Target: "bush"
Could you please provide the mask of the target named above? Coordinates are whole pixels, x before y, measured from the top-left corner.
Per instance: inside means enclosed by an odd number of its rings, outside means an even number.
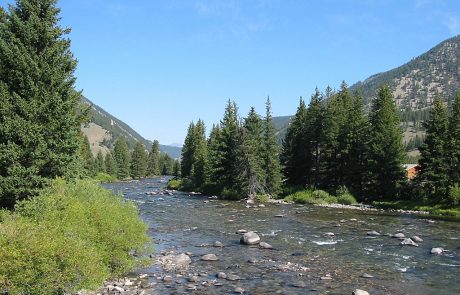
[[[337,197],[337,201],[339,204],[350,205],[356,204],[357,202],[356,198],[353,195],[349,193],[343,193]]]
[[[456,185],[451,186],[449,190],[448,201],[449,205],[453,206],[455,207],[460,206],[460,187],[458,184],[454,184]]]
[[[16,207],[16,212],[8,214],[1,213],[3,221],[0,225],[0,289],[6,290],[10,294],[59,294],[77,291],[81,289],[92,289],[100,286],[107,277],[120,275],[133,270],[145,261],[141,256],[131,253],[143,253],[149,240],[146,233],[147,227],[139,218],[135,206],[130,202],[125,201],[91,181],[81,181],[74,183],[67,183],[62,180],[56,180],[52,186],[33,199],[21,202]]]
[[[106,173],[99,172],[93,179],[100,183],[112,183],[117,181],[117,178],[113,176]]]
[[[260,203],[265,203],[269,201],[270,197],[269,195],[265,194],[258,194],[256,197],[257,201],[262,202]]]
[[[182,181],[179,179],[172,179],[168,181],[167,188],[171,190],[179,190],[182,186]]]

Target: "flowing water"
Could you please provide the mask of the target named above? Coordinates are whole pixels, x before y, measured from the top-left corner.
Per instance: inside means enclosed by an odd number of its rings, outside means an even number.
[[[183,276],[172,273],[173,283],[164,283],[159,279],[165,274],[163,269],[157,265],[140,272],[150,274],[149,282],[154,284],[157,294],[230,294],[237,286],[245,289],[247,294],[351,294],[354,289],[363,289],[372,294],[460,294],[460,222],[437,220],[433,223],[425,218],[408,215],[395,215],[353,210],[312,207],[295,204],[289,205],[266,204],[263,208],[256,205],[247,208],[245,203],[210,199],[204,196],[175,192],[171,195],[146,195],[165,188],[165,180],[157,178],[136,182],[111,184],[106,187],[122,194],[137,204],[143,219],[149,226],[149,233],[155,242],[156,254],[173,251],[178,254],[189,252],[193,254],[191,268]],[[241,229],[256,231],[263,241],[273,246],[273,251],[239,244],[240,235],[235,232]],[[388,235],[403,232],[408,238],[416,235],[425,240],[417,247],[400,245],[400,241]],[[198,273],[200,282],[196,283],[197,291],[187,291],[187,275]],[[218,272],[238,275],[242,280],[230,281],[215,278]],[[215,253],[220,261],[206,262],[200,260],[201,255]],[[431,247],[440,247],[449,250],[442,255],[430,255]],[[212,246],[215,241],[221,241],[226,247],[216,248]],[[374,230],[382,236],[370,237],[365,233]],[[363,278],[367,273],[373,278]],[[257,263],[248,263],[251,258]],[[326,233],[335,233],[327,237]]]

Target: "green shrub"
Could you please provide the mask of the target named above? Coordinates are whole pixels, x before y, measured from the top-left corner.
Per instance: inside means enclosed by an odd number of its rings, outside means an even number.
[[[265,203],[269,201],[270,197],[269,195],[265,194],[260,194],[256,196],[257,201],[262,202],[260,203]]]
[[[131,255],[147,250],[148,237],[146,233],[147,227],[139,218],[137,210],[131,202],[127,202],[91,181],[81,181],[74,183],[67,183],[62,180],[56,180],[53,185],[31,200],[20,202],[13,214],[2,214],[3,221],[0,225],[0,289],[6,290],[11,294],[59,294],[98,287],[108,276],[117,276],[133,270],[145,261],[142,255]]]
[[[285,201],[290,202],[294,202],[303,204],[307,203],[311,203],[311,198],[312,200],[311,193],[313,193],[309,190],[303,190],[305,191],[300,191],[293,193],[295,194],[288,195],[285,199]]]
[[[460,206],[460,187],[458,184],[454,184],[456,185],[451,186],[449,191],[448,200],[449,205],[453,206],[455,207]]]
[[[112,183],[117,181],[117,178],[113,176],[106,173],[99,172],[93,179],[100,183]]]
[[[240,193],[233,189],[228,188],[224,188],[223,192],[222,190],[222,195],[225,199],[232,200],[240,200],[242,197]]]
[[[339,204],[350,205],[356,204],[357,202],[356,198],[351,194],[349,193],[343,193],[337,197],[337,201]]]
[[[168,181],[167,188],[171,190],[178,190],[180,189],[182,185],[182,181],[179,179],[172,179]]]

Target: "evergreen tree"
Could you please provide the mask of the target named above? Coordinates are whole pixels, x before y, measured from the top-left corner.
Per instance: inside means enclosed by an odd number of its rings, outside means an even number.
[[[374,198],[395,198],[398,190],[399,185],[404,178],[404,172],[402,164],[405,156],[402,140],[402,131],[400,128],[400,119],[390,90],[388,86],[382,86],[379,90],[377,98],[373,101],[369,120],[371,125],[370,140],[370,183],[372,186],[372,194]]]
[[[192,169],[191,173],[193,184],[195,188],[200,188],[206,182],[207,150],[206,132],[204,122],[199,119],[193,131],[193,143],[194,145],[192,149]]]
[[[451,185],[460,184],[460,91],[453,100],[452,109],[449,121],[449,125],[448,144],[447,153],[449,161],[449,169],[450,181]]]
[[[193,121],[189,125],[187,133],[182,150],[181,161],[181,173],[182,177],[186,178],[191,176],[193,163],[194,162],[195,142],[195,125]]]
[[[121,137],[116,140],[114,148],[114,154],[113,154],[116,164],[117,178],[121,180],[128,178],[130,175],[130,157],[128,147],[123,137]]]
[[[293,185],[306,185],[306,177],[305,173],[308,169],[309,165],[309,161],[307,157],[305,142],[303,137],[305,130],[307,111],[306,105],[302,98],[300,99],[299,105],[295,114],[288,127],[286,136],[283,142],[283,146],[281,155],[281,159],[283,166],[283,172],[288,184]]]
[[[160,155],[160,159],[159,164],[161,168],[161,174],[164,175],[172,175],[173,171],[174,161],[169,155],[165,153],[161,153]]]
[[[49,180],[58,177],[73,177],[78,175],[79,169],[78,153],[80,145],[80,129],[81,119],[76,110],[82,96],[74,90],[76,61],[70,50],[70,41],[66,36],[71,30],[59,27],[59,10],[56,6],[56,1],[17,0],[15,6],[10,6],[9,13],[0,12],[0,206],[12,207],[16,200],[29,197],[37,193]]]
[[[154,140],[152,146],[151,150],[148,156],[147,176],[153,176],[158,175],[160,174],[159,159],[160,154],[159,143],[157,140]]]
[[[212,188],[212,193],[216,194],[220,193],[218,186],[217,188],[218,179],[218,175],[222,175],[221,174],[222,167],[220,167],[221,159],[220,160],[221,155],[220,150],[220,125],[213,125],[207,142],[208,158],[207,173],[206,171],[208,182],[207,186]]]
[[[263,168],[265,176],[265,186],[267,193],[273,196],[277,195],[280,191],[281,183],[281,169],[279,159],[279,149],[277,143],[276,136],[276,132],[273,123],[271,111],[271,103],[269,98],[267,98],[266,105],[266,114],[264,119],[263,130],[263,139],[264,137],[263,146]]]
[[[146,176],[147,162],[147,156],[144,145],[142,143],[138,142],[137,142],[132,153],[131,158],[130,174],[132,178],[137,179],[138,179],[142,178]]]
[[[103,157],[102,151],[99,151],[96,157],[95,162],[96,173],[101,173],[105,172],[106,169],[105,168],[104,155]]]
[[[446,146],[447,148],[447,137],[451,136],[448,132],[448,117],[447,110],[441,99],[435,99],[433,108],[430,111],[430,115],[429,120],[423,125],[426,129],[426,139],[420,150],[421,154],[420,162],[421,168],[420,179],[429,195],[433,194],[435,196],[441,199],[446,196],[448,188],[448,163]]]
[[[116,177],[117,177],[117,164],[115,161],[115,160],[110,152],[106,152],[108,153],[105,155],[104,167],[105,165],[105,172],[110,175]]]
[[[81,163],[81,165],[83,168],[82,174],[86,176],[91,176],[95,175],[96,171],[95,159],[94,158],[93,153],[92,155],[90,144],[87,136],[83,135],[82,136],[83,138],[80,145],[79,155]]]
[[[263,122],[260,116],[256,112],[254,107],[252,107],[247,117],[244,121],[244,127],[241,131],[239,154],[238,158],[239,158],[240,181],[242,184],[242,193],[248,196],[254,196],[261,193],[265,193],[265,181],[266,179],[265,174],[262,168],[263,163],[263,138]]]
[[[181,170],[180,161],[177,159],[174,160],[173,172],[173,176],[178,177],[180,176]]]

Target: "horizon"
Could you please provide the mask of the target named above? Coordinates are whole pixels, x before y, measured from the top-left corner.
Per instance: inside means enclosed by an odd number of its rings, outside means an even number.
[[[368,1],[361,3],[350,1],[327,1],[322,3],[273,1],[141,1],[118,0],[114,1],[88,0],[78,1],[62,0],[57,3],[61,8],[62,26],[71,28],[72,51],[78,61],[76,90],[83,90],[84,95],[111,114],[129,125],[146,139],[157,140],[166,145],[182,144],[189,122],[203,119],[208,129],[220,120],[227,100],[236,100],[240,116],[245,116],[252,105],[263,115],[266,97],[271,96],[273,116],[294,115],[300,95],[308,102],[316,86],[322,91],[328,85],[336,89],[343,80],[351,85],[372,75],[398,67],[430,49],[439,43],[460,33],[460,4],[456,1],[437,1],[421,0],[402,3],[398,1]],[[4,7],[13,1],[0,0],[0,5]]]

